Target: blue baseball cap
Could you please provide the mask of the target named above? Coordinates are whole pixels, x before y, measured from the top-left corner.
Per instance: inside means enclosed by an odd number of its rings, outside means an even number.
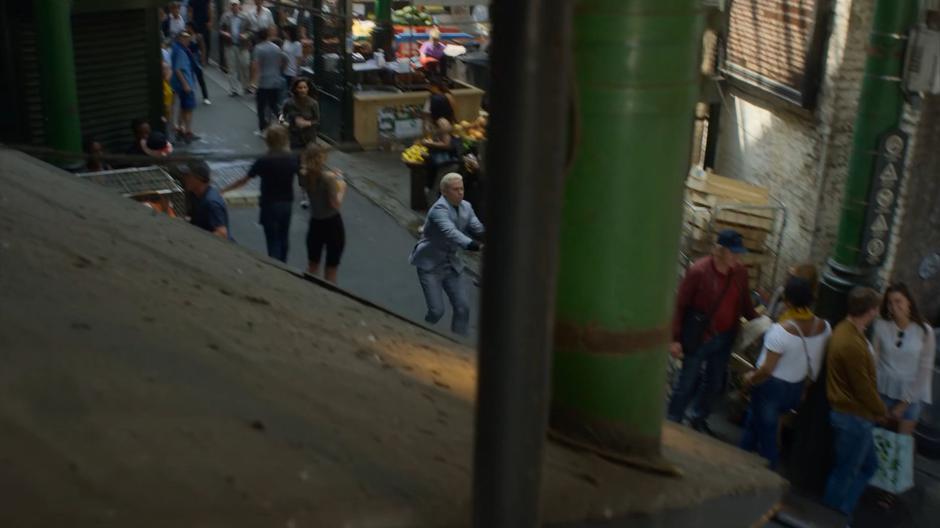
[[[749,251],[744,247],[742,235],[734,229],[725,229],[718,233],[717,244],[728,249],[733,253],[738,254],[743,254]]]

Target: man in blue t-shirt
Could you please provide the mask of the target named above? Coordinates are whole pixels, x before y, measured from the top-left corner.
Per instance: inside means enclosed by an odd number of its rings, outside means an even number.
[[[180,165],[178,169],[185,189],[193,196],[192,207],[190,214],[190,223],[223,238],[232,239],[230,232],[226,204],[218,189],[211,185],[210,170],[206,162],[195,162],[185,165]]]
[[[192,115],[196,102],[194,89],[197,81],[195,71],[198,66],[189,48],[192,36],[186,31],[181,31],[172,47],[171,56],[172,75],[170,84],[180,103],[180,115],[177,139],[180,139],[188,143],[198,138],[192,133]]]

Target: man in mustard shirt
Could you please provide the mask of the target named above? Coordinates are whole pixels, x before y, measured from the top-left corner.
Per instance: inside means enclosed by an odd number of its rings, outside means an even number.
[[[875,451],[872,430],[876,422],[883,422],[887,411],[877,391],[875,366],[872,347],[863,333],[878,315],[881,296],[870,288],[856,288],[849,292],[847,303],[847,317],[835,327],[827,349],[827,395],[831,407],[830,418],[835,438],[835,463],[826,485],[824,503],[848,516],[850,523],[852,514],[868,482],[878,469],[878,459]]]

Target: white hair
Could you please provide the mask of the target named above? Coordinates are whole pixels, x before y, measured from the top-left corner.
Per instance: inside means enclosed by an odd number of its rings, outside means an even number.
[[[440,191],[444,192],[447,187],[453,183],[458,181],[462,181],[462,177],[460,174],[451,172],[445,175],[441,178],[440,183]]]

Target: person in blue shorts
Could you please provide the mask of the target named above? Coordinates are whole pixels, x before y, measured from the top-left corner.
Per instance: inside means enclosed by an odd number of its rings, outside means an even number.
[[[194,89],[197,81],[195,72],[197,67],[193,56],[189,49],[192,37],[188,31],[181,31],[172,47],[171,56],[172,75],[170,83],[172,88],[180,102],[180,112],[176,129],[177,137],[188,143],[198,138],[192,133],[192,113],[196,105],[195,93]]]

